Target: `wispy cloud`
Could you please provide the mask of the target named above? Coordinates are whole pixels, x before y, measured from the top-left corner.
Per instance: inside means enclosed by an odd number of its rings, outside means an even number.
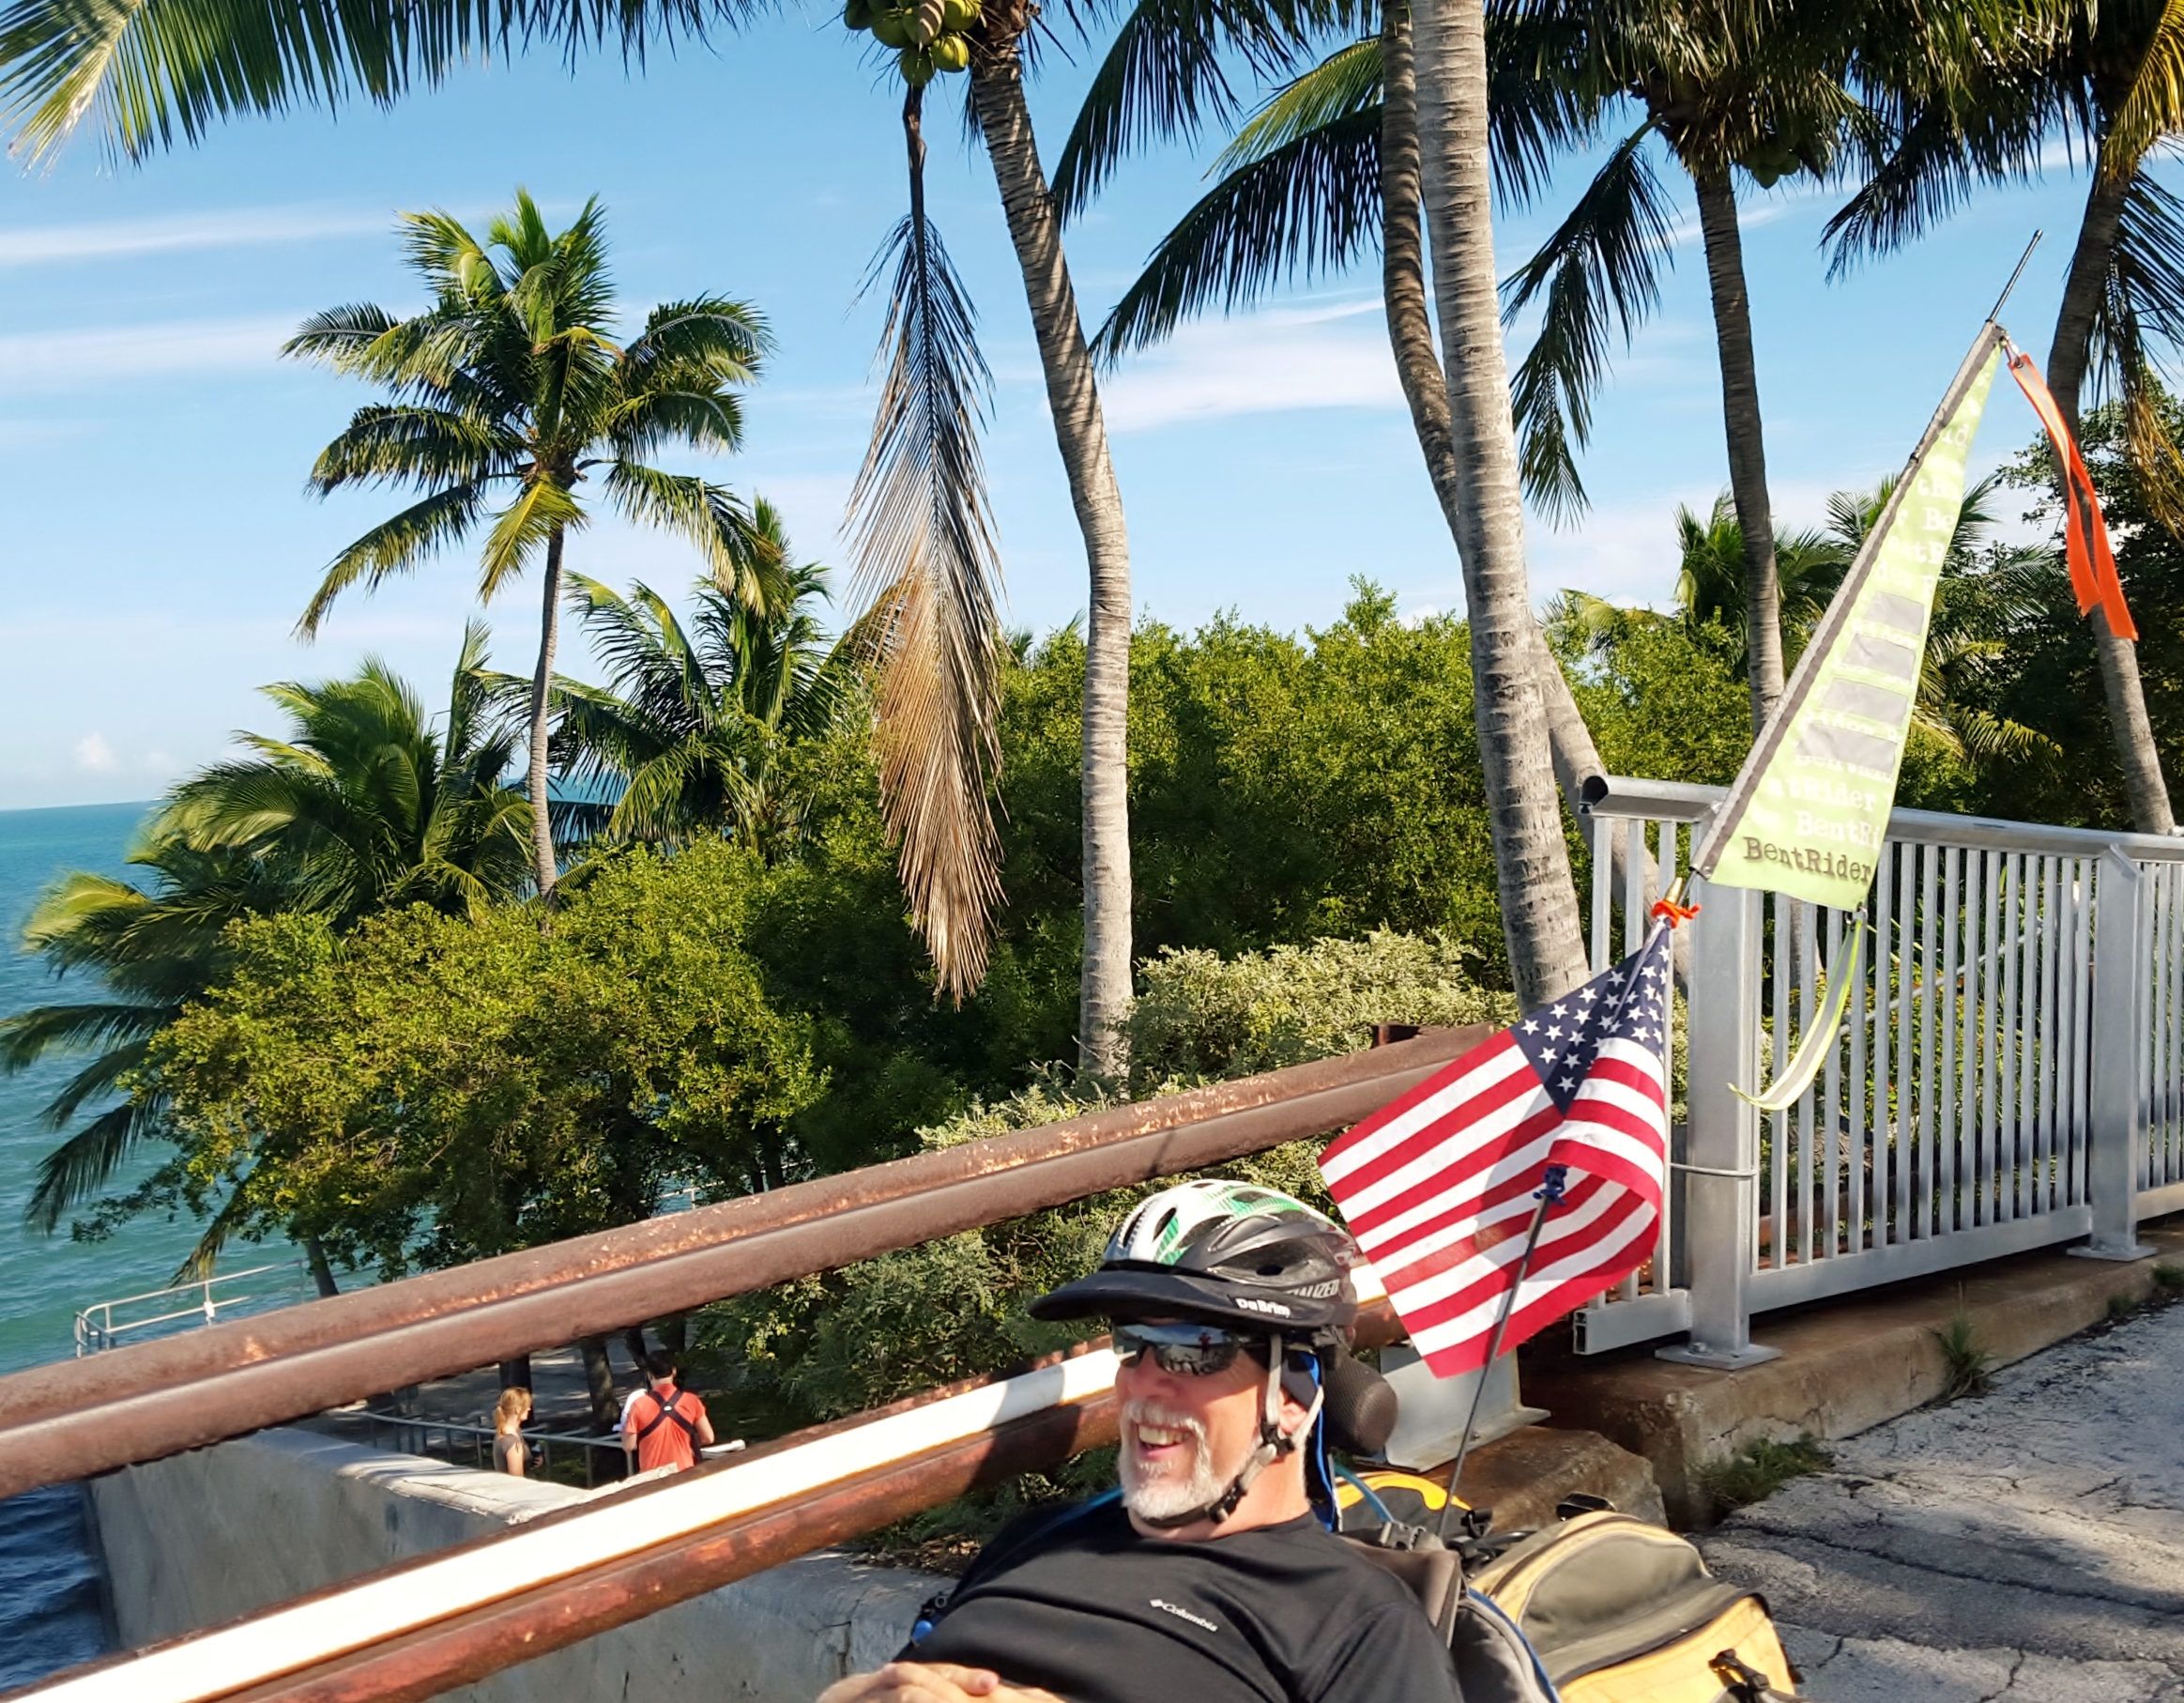
[[[299,314],[275,318],[197,320],[145,324],[105,330],[71,330],[0,336],[0,386],[11,391],[73,391],[110,380],[224,369],[269,368],[303,316]]]
[[[1188,326],[1154,354],[1136,359],[1104,387],[1103,404],[1109,427],[1119,432],[1149,430],[1181,422],[1238,415],[1331,408],[1400,408],[1403,401],[1376,299],[1256,314]]]
[[[305,206],[228,209],[133,220],[36,227],[0,233],[0,268],[22,268],[166,252],[265,245],[339,237],[387,234],[393,219],[385,211]]]
[[[72,752],[74,764],[79,771],[95,774],[111,772],[119,766],[119,760],[111,744],[100,733],[93,732],[75,742]]]

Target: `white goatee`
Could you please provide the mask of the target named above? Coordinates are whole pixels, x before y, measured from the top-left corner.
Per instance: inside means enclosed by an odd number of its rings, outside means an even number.
[[[1123,1445],[1118,1457],[1123,1503],[1127,1511],[1148,1520],[1171,1519],[1214,1502],[1222,1493],[1223,1482],[1216,1477],[1205,1427],[1196,1417],[1172,1411],[1157,1402],[1142,1399],[1126,1402],[1122,1414]],[[1132,1434],[1141,1425],[1188,1434],[1192,1451],[1187,1470],[1165,1464],[1149,1469],[1131,1446]]]

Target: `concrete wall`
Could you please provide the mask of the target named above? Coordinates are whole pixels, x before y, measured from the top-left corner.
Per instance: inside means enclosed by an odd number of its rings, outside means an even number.
[[[587,1498],[587,1492],[353,1446],[306,1431],[280,1429],[108,1475],[91,1482],[121,1642],[129,1648],[203,1628]],[[866,1566],[824,1551],[447,1695],[465,1703],[619,1703],[626,1698],[739,1698],[762,1703],[805,1703],[842,1674],[874,1667],[899,1648],[919,1605],[942,1583],[924,1573]]]

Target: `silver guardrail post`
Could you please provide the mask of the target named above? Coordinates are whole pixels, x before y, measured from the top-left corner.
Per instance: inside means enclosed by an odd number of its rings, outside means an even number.
[[[1761,1003],[1760,970],[1761,893],[1693,880],[1689,899],[1701,907],[1692,927],[1688,1003],[1688,1132],[1685,1163],[1682,1242],[1689,1280],[1690,1342],[1656,1351],[1660,1358],[1731,1371],[1776,1358],[1780,1351],[1753,1344],[1749,1339],[1749,1291],[1757,1244],[1758,1128],[1755,1110],[1731,1091],[1731,1082],[1749,1094],[1757,1091]]]
[[[2145,1258],[2156,1250],[2138,1241],[2135,1234],[2140,1171],[2146,1149],[2146,999],[2149,928],[2145,878],[2134,859],[2113,844],[2100,858],[2095,898],[2091,1080],[2086,1181],[2094,1231],[2088,1244],[2069,1250],[2082,1257],[2124,1261]]]

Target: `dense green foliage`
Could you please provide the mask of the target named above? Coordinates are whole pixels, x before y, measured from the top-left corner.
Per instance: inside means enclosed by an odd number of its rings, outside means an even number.
[[[1092,1197],[726,1302],[706,1314],[703,1337],[730,1375],[740,1419],[767,1427],[835,1417],[1066,1344],[1092,1332],[1081,1324],[1038,1325],[1024,1313],[1029,1298],[1092,1266],[1115,1221],[1153,1185]],[[1144,1094],[1243,1075],[1361,1049],[1377,1020],[1448,1023],[1507,1020],[1509,996],[1483,991],[1464,974],[1468,953],[1443,941],[1379,932],[1363,941],[1324,940],[1223,960],[1203,949],[1168,953],[1144,966],[1129,1037]],[[925,1150],[1075,1116],[1108,1102],[1093,1089],[1080,1098],[1066,1082],[1042,1083],[917,1132]],[[1315,1165],[1319,1143],[1299,1142],[1218,1168],[1328,1205]]]
[[[244,922],[230,931],[234,972],[154,1042],[149,1067],[168,1097],[178,1154],[140,1193],[145,1204],[174,1200],[200,1212],[215,1204],[221,1234],[315,1235],[339,1262],[374,1265],[383,1276],[470,1259],[649,1217],[671,1184],[722,1195],[770,1187],[800,1170],[787,1121],[820,1092],[805,1024],[772,1008],[757,963],[743,950],[757,867],[751,856],[715,838],[667,858],[641,849],[602,862],[573,886],[546,933],[530,908],[505,907],[472,920],[415,907],[380,915],[344,939],[323,916],[294,914]]]
[[[2004,477],[2035,499],[2027,519],[2054,527],[2056,545],[2022,561],[1998,551],[1986,571],[2000,574],[2015,566],[2028,591],[2006,635],[2008,667],[1983,684],[1985,698],[1994,712],[2039,732],[2042,742],[2024,752],[1998,754],[1980,775],[1977,807],[1994,814],[2076,825],[2124,827],[2131,818],[2107,713],[2091,625],[2080,617],[2060,556],[2060,515],[2049,451],[2042,441],[2014,459]],[[2184,541],[2155,517],[2160,494],[2131,453],[2123,407],[2111,405],[2085,417],[2080,438],[2115,540],[2118,572],[2138,630],[2137,663],[2149,718],[2164,771],[2173,775],[2184,758]],[[2168,432],[2184,431],[2184,410],[2164,394],[2159,401]]]

